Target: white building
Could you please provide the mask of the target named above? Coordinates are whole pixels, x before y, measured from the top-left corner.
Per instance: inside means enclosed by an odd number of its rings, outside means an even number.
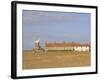
[[[73,48],[75,49],[73,50],[78,51],[90,51],[90,47],[88,46],[78,46]]]
[[[88,44],[83,44],[72,42],[66,42],[68,43],[64,42],[62,43],[46,43],[45,45],[45,49],[46,51],[51,50],[61,50],[74,51],[90,51],[90,45]]]

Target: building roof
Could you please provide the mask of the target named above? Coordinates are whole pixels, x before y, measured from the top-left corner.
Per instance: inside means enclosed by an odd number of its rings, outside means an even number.
[[[89,44],[83,44],[76,42],[78,43],[74,42],[69,42],[57,43],[58,42],[51,43],[47,43],[46,41],[45,46],[48,47],[66,47],[79,46],[89,46]]]

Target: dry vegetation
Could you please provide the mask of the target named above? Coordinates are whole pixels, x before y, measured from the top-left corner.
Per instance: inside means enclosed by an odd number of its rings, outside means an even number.
[[[22,65],[23,69],[29,69],[44,68],[51,68],[66,67],[70,67],[85,66],[90,66],[90,52],[82,52],[68,51],[51,51],[45,52],[33,53],[33,51],[23,51],[23,58],[22,63],[23,63]]]

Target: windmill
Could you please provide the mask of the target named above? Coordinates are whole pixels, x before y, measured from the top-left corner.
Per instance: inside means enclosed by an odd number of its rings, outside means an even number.
[[[40,39],[34,41],[35,45],[35,49],[39,50],[41,48],[40,45]]]
[[[40,45],[40,39],[38,39],[34,41],[35,47],[33,49],[34,53],[43,53],[45,51],[44,48],[43,49]]]

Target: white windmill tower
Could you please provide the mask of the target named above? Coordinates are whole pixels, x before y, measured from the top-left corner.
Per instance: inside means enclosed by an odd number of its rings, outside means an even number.
[[[35,49],[40,49],[40,39],[34,41],[35,45]]]

